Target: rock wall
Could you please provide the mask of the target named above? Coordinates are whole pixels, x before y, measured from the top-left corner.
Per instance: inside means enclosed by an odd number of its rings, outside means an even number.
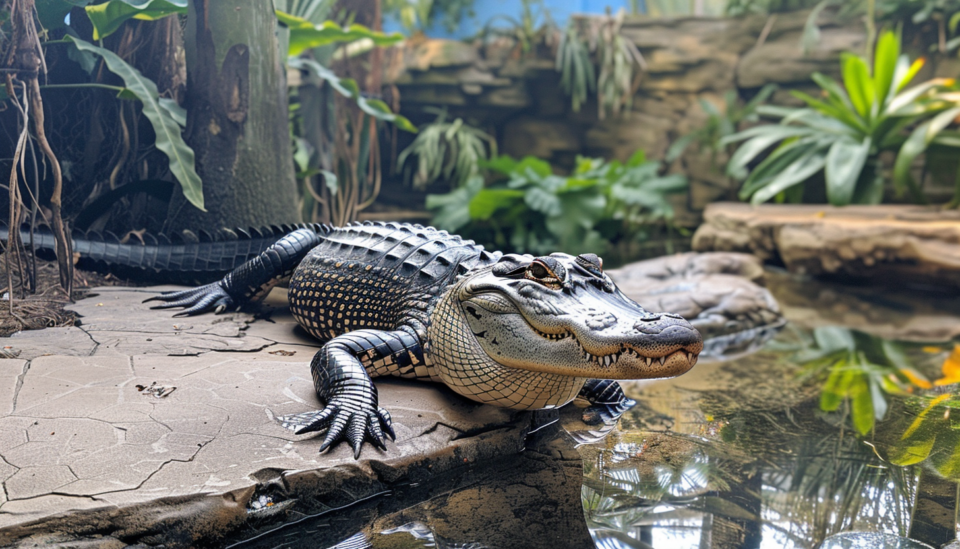
[[[786,89],[812,89],[811,75],[815,70],[838,77],[838,58],[843,51],[862,51],[865,33],[859,20],[838,24],[831,17],[821,16],[821,37],[816,48],[805,56],[799,46],[807,11],[770,17],[649,19],[632,17],[623,24],[622,34],[634,42],[648,62],[628,116],[598,119],[595,96],[575,113],[562,89],[550,47],[523,55],[510,39],[478,44],[441,40],[412,41],[392,59],[388,77],[399,89],[403,114],[420,124],[434,119],[423,107],[447,107],[450,114],[475,121],[497,137],[501,153],[517,156],[536,155],[562,168],[571,168],[577,154],[625,159],[638,149],[644,149],[650,158],[662,158],[672,141],[701,126],[707,118],[700,105],[701,98],[723,109],[723,95],[731,89],[747,100],[768,82],[782,86],[772,101],[783,103],[794,101]],[[701,209],[714,200],[735,198],[738,186],[719,171],[725,159],[696,151],[693,146],[670,167],[691,177],[691,190],[678,206],[679,222],[692,225],[699,223]],[[920,77],[931,77],[934,69],[943,74],[958,73],[958,63],[932,63]]]

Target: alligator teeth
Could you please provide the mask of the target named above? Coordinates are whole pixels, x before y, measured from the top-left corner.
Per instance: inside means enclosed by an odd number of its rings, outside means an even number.
[[[648,367],[652,366],[652,358],[650,357],[646,357],[645,360]]]
[[[660,364],[663,365],[665,364],[665,361],[666,357],[661,356],[659,359]]]

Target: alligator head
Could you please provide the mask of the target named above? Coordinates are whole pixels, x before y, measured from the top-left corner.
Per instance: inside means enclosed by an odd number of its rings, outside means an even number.
[[[662,378],[683,374],[695,364],[703,345],[700,333],[680,316],[668,313],[650,313],[622,293],[602,270],[602,262],[596,255],[586,254],[575,257],[558,253],[543,257],[508,255],[491,267],[469,273],[453,287],[448,299],[457,303],[470,330],[485,353],[502,366],[533,372],[585,378],[620,379]]]

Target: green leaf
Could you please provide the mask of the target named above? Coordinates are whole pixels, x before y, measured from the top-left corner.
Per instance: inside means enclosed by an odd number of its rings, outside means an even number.
[[[517,160],[507,155],[500,155],[487,160],[482,160],[478,163],[479,167],[501,173],[506,175],[516,170],[518,164]]]
[[[809,151],[796,161],[789,165],[762,188],[755,193],[751,199],[751,203],[756,204],[767,201],[786,189],[805,181],[824,168],[826,153],[820,148]]]
[[[439,228],[454,232],[470,222],[470,205],[472,200],[483,188],[483,179],[478,176],[470,177],[465,185],[446,194],[436,195],[426,195],[426,207],[431,210],[437,210],[431,222]]]
[[[829,375],[821,390],[820,407],[822,411],[829,412],[837,410],[842,402],[846,394],[846,388],[844,384],[846,372],[843,367],[846,362],[840,361],[833,366]]]
[[[728,142],[739,140],[741,136],[754,137],[741,145],[732,156],[728,164],[727,173],[734,178],[742,179],[747,175],[746,166],[758,156],[776,143],[788,138],[810,134],[810,129],[800,127],[776,125],[764,125],[746,130],[721,141],[724,146]]]
[[[65,37],[73,42],[79,50],[94,53],[101,56],[109,69],[124,81],[126,88],[133,92],[142,103],[144,114],[152,125],[156,138],[155,146],[168,157],[170,170],[180,183],[184,195],[191,204],[204,211],[202,188],[202,182],[195,170],[195,159],[194,152],[182,139],[180,126],[169,110],[161,102],[156,85],[110,50],[98,47],[75,37]]]
[[[856,372],[852,377],[849,389],[849,395],[851,399],[851,413],[854,426],[861,435],[865,435],[870,432],[873,428],[875,420],[875,413],[873,401],[867,378],[862,372]]]
[[[871,141],[870,137],[866,137],[861,143],[843,139],[838,140],[830,147],[825,164],[825,175],[828,200],[834,205],[841,206],[849,204],[853,197],[857,182],[870,151]]]
[[[813,336],[818,348],[831,353],[843,350],[852,352],[857,348],[852,334],[849,329],[836,326],[816,327],[813,332]]]
[[[334,72],[315,61],[310,59],[290,57],[287,64],[292,68],[309,71],[321,79],[327,82],[342,95],[356,100],[358,107],[364,112],[377,119],[392,123],[401,129],[413,133],[417,132],[416,127],[406,118],[399,114],[392,113],[390,109],[383,101],[376,99],[369,99],[362,96],[358,84],[352,79],[338,77]]]
[[[143,20],[152,21],[175,14],[187,14],[187,0],[110,0],[102,4],[89,5],[85,7],[87,15],[93,25],[93,40],[100,40],[116,31],[126,21],[132,18]]]
[[[559,198],[553,193],[540,187],[533,187],[526,190],[524,197],[525,203],[534,211],[540,212],[549,217],[560,215],[563,211]]]
[[[331,196],[335,196],[337,194],[339,187],[337,175],[332,172],[327,170],[319,170],[320,174],[324,177],[324,182],[330,192]]]
[[[159,97],[158,100],[160,105],[180,127],[186,127],[186,118],[187,114],[186,110],[177,103],[174,99],[162,97]]]
[[[276,14],[280,23],[290,29],[290,36],[288,56],[297,56],[306,50],[325,45],[341,42],[350,42],[363,39],[370,40],[375,46],[387,46],[395,44],[403,40],[403,35],[397,32],[386,34],[382,32],[371,30],[363,25],[353,24],[346,27],[342,27],[329,20],[317,25],[305,19],[288,14],[278,10]]]
[[[38,18],[43,28],[49,31],[66,26],[65,19],[67,15],[73,7],[84,7],[93,0],[36,0],[35,7]]]
[[[938,133],[953,121],[960,113],[960,106],[943,112],[917,127],[902,145],[895,161],[893,173],[893,181],[898,190],[901,190],[911,182],[910,168],[914,160],[927,149]]]
[[[521,190],[507,189],[483,189],[474,196],[469,205],[469,218],[483,220],[489,220],[497,210],[509,208],[517,201],[523,199],[525,192]]]
[[[896,34],[892,30],[882,33],[877,43],[874,64],[874,80],[877,103],[882,106],[885,102],[888,95],[894,93],[893,86],[894,76],[900,52],[900,42]]]

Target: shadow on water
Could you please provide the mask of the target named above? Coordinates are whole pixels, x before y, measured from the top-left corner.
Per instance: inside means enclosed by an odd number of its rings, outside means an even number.
[[[230,547],[257,548],[334,548],[338,549],[405,548],[468,549],[523,547],[549,549],[593,547],[584,519],[581,505],[582,463],[572,438],[555,423],[528,437],[525,453],[486,464],[472,464],[424,484],[412,484],[353,505],[349,508],[321,515],[272,531]]]
[[[956,543],[958,484],[960,480],[960,415],[960,347],[950,343],[932,344],[923,339],[957,335],[960,319],[935,303],[915,306],[908,299],[871,296],[820,286],[801,298],[798,285],[786,285],[793,294],[783,298],[783,286],[776,292],[793,323],[759,353],[700,366],[691,374],[663,382],[634,382],[625,389],[640,404],[622,418],[622,429],[599,443],[583,447],[585,477],[583,493],[585,516],[598,548],[624,548],[939,548]],[[876,334],[901,335],[913,341],[884,340]],[[917,315],[938,320],[917,324]],[[862,322],[879,317],[883,322]]]

